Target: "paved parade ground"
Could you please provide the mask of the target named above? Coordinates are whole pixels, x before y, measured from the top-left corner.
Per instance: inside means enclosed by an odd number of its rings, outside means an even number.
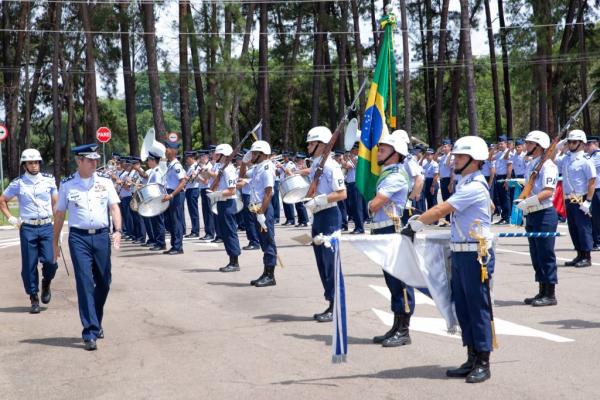
[[[53,286],[53,301],[37,315],[29,315],[29,298],[24,293],[21,282],[18,234],[14,229],[0,231],[0,283],[0,399],[290,399],[460,399],[479,398],[502,399],[598,399],[600,319],[600,253],[593,253],[593,267],[584,269],[560,268],[556,307],[534,308],[522,304],[523,298],[537,293],[525,238],[498,239],[495,278],[495,314],[500,348],[491,355],[492,379],[482,384],[468,385],[461,379],[446,379],[445,370],[463,363],[466,355],[459,338],[446,335],[441,317],[427,297],[417,297],[416,311],[411,323],[412,346],[387,349],[371,343],[372,336],[386,332],[391,321],[387,289],[380,269],[347,243],[342,243],[342,257],[347,289],[349,347],[347,364],[330,364],[331,323],[316,323],[311,316],[326,307],[311,247],[295,243],[291,238],[309,229],[277,227],[277,243],[285,268],[276,270],[277,287],[254,288],[248,282],[262,273],[261,251],[245,251],[240,258],[241,272],[224,274],[217,270],[228,262],[222,245],[201,243],[196,239],[185,239],[183,256],[159,255],[127,242],[112,257],[112,284],[104,316],[105,339],[98,341],[98,352],[84,352],[71,261],[66,251],[71,276],[67,277],[62,259]],[[557,238],[556,251],[561,263],[575,256],[568,235]],[[494,231],[515,231],[519,228],[502,227]],[[244,233],[240,234],[241,245],[247,244]],[[566,225],[560,224],[559,231],[566,235]]]

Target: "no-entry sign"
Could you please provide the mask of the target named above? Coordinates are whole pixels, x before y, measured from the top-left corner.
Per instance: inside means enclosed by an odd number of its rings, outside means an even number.
[[[0,142],[2,142],[7,139],[9,135],[9,131],[8,130],[4,125],[0,125]]]
[[[177,142],[178,140],[178,134],[174,132],[172,132],[168,134],[168,140],[171,142]]]
[[[112,135],[110,129],[107,127],[99,127],[96,133],[97,138],[100,143],[106,143],[110,141]]]

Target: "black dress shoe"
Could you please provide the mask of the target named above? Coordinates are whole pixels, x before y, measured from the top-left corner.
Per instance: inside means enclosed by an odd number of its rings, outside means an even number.
[[[41,299],[42,303],[47,304],[50,302],[51,298],[50,281],[43,279],[42,282],[42,286]]]
[[[398,313],[399,322],[398,326],[395,332],[389,337],[382,342],[382,347],[396,347],[411,344],[411,339],[409,335],[410,315]]]
[[[333,301],[329,301],[329,306],[326,310],[319,314],[314,314],[313,318],[318,322],[331,322],[333,319],[333,312],[332,314],[333,308]]]
[[[469,346],[467,348],[467,354],[468,358],[463,364],[456,368],[446,370],[446,376],[453,378],[466,378],[473,369],[474,367],[476,357],[476,353],[473,347]]]
[[[502,219],[493,224],[496,225],[507,225],[508,223],[508,221],[504,219]]]
[[[216,238],[212,240],[211,243],[223,243],[223,240],[219,238]]]
[[[240,271],[240,268],[238,264],[229,264],[224,267],[219,268],[220,271],[225,273],[230,272],[235,272]]]
[[[30,295],[31,306],[30,313],[32,314],[36,314],[40,313],[40,311],[39,298],[37,294],[34,294]]]
[[[170,249],[170,250],[162,252],[164,253],[162,254],[171,255],[183,254],[184,252],[181,248],[181,250]]]
[[[183,238],[195,238],[199,237],[199,234],[191,233],[183,236],[185,237]]]
[[[97,339],[102,339],[104,338],[104,334],[103,329],[100,329],[97,335]]]
[[[258,250],[260,247],[256,245],[248,245],[242,248],[244,250]]]
[[[91,339],[93,340],[88,340],[84,341],[84,347],[86,351],[93,351],[97,350],[96,340]]]
[[[205,235],[205,236],[199,239],[199,240],[203,241],[207,241],[209,242],[214,240],[214,236],[209,235]]]
[[[384,341],[390,337],[394,335],[394,334],[398,328],[400,323],[400,314],[396,313],[394,316],[394,321],[392,326],[390,330],[383,335],[373,337],[373,343],[377,344],[381,344]]]
[[[149,249],[149,250],[154,251],[158,251],[165,250],[166,248],[166,246],[159,246],[155,245],[155,246]]]
[[[259,280],[255,282],[254,286],[256,287],[260,287],[275,286],[276,284],[275,277],[274,279],[274,274],[275,266],[269,266],[265,267],[266,271],[265,270],[266,274],[263,274],[263,275]]]
[[[354,230],[350,233],[353,234],[364,234],[364,231],[358,230]]]
[[[139,245],[142,247],[150,247],[154,246],[153,244],[149,243],[145,242],[147,243],[143,243]]]
[[[483,382],[491,377],[489,358],[490,352],[476,352],[476,357],[473,369],[469,373],[466,378],[466,383],[479,383]]]

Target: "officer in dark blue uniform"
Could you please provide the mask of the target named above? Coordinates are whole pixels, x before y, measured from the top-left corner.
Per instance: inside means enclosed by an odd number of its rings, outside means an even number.
[[[493,346],[493,318],[490,295],[489,278],[493,272],[494,262],[494,254],[491,248],[493,236],[490,230],[491,220],[491,201],[486,181],[480,170],[483,163],[489,156],[487,145],[483,139],[475,136],[465,136],[457,140],[452,151],[455,158],[455,174],[461,176],[454,194],[446,201],[436,206],[417,218],[410,221],[408,226],[401,233],[411,238],[426,224],[434,223],[452,212],[451,235],[452,265],[451,291],[461,331],[463,345],[468,347],[468,360],[458,368],[446,370],[447,377],[463,377],[469,383],[480,383],[491,377],[489,359]]]
[[[171,248],[163,253],[168,255],[183,254],[182,244],[183,240],[184,227],[182,222],[184,217],[184,195],[183,191],[186,183],[186,174],[183,167],[177,158],[177,151],[180,145],[175,142],[166,142],[167,171],[165,177],[165,185],[167,192],[163,199],[164,202],[170,201],[169,207],[166,212],[168,215],[167,229],[171,235]]]
[[[592,200],[592,204],[591,208],[592,214],[592,232],[593,246],[592,251],[600,251],[600,173],[600,155],[599,142],[600,138],[597,136],[588,136],[587,139],[586,149],[590,160],[596,169],[596,176],[594,196]]]
[[[520,201],[516,201],[518,207],[526,217],[526,232],[556,232],[558,221],[558,216],[553,204],[554,193],[558,176],[558,169],[552,160],[547,159],[537,175],[530,197]],[[555,288],[557,281],[557,267],[555,253],[555,236],[545,238],[528,238],[531,258],[535,273],[535,279],[539,286],[538,294],[524,300],[525,304],[530,304],[534,306],[549,306],[556,305]],[[545,150],[550,146],[550,137],[545,133],[537,130],[529,133],[526,138],[527,156],[533,157],[532,161],[528,163],[525,173],[527,181],[540,162]]]
[[[25,170],[24,174],[12,181],[0,197],[0,209],[11,225],[19,228],[21,248],[22,267],[21,274],[26,294],[30,296],[31,306],[30,313],[36,314],[40,312],[38,292],[39,278],[37,266],[40,260],[42,264],[42,292],[41,299],[44,304],[50,303],[51,297],[50,284],[55,275],[57,268],[52,246],[52,210],[58,199],[56,184],[52,175],[40,173],[40,166],[42,162],[41,154],[35,149],[25,149],[22,154],[20,160],[21,165]],[[12,215],[7,204],[14,197],[18,198],[20,220]]]
[[[424,189],[425,198],[427,203],[427,209],[431,208],[437,204],[438,191],[439,187],[439,164],[433,158],[434,150],[430,148],[427,148],[424,159],[420,162],[423,169],[423,173],[425,178]]]
[[[197,155],[197,151],[187,151],[184,153],[187,166],[186,174],[185,197],[187,207],[191,222],[191,233],[183,236],[187,238],[198,238],[200,229],[198,199],[199,201],[199,183],[197,176],[199,172],[199,168],[196,159]]]
[[[498,208],[501,214],[501,219],[495,223],[498,225],[505,225],[509,223],[511,211],[512,199],[510,199],[509,183],[507,179],[512,177],[508,175],[509,171],[509,164],[513,164],[510,158],[510,152],[507,147],[507,137],[503,135],[498,138],[497,152],[494,156],[494,163],[496,175],[496,180],[494,190],[497,201],[496,207]]]
[[[342,231],[348,231],[348,216],[347,203],[347,199],[343,199],[345,200],[338,201],[337,205],[340,210],[342,223]],[[333,160],[340,165],[340,169],[342,166],[342,162],[341,160],[344,153],[343,151],[335,150]]]
[[[121,217],[118,205],[119,199],[110,179],[95,173],[100,155],[96,152],[97,144],[77,146],[71,150],[75,153],[78,171],[61,182],[55,215],[54,238],[54,252],[57,257],[59,239],[67,211],[69,221],[69,247],[74,266],[80,317],[83,327],[82,335],[86,350],[96,350],[96,339],[105,337],[102,327],[103,310],[108,294],[111,281],[111,240],[109,236],[109,221],[107,209],[109,209],[116,229],[113,234],[114,249],[119,249],[121,237]]]

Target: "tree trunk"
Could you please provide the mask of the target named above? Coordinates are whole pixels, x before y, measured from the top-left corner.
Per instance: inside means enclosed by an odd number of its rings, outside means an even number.
[[[361,42],[360,31],[360,18],[357,0],[351,0],[351,4],[353,20],[354,38],[354,49],[356,56],[358,83],[359,87],[365,79],[363,68],[363,50]],[[359,106],[359,114],[361,121],[366,107],[366,100],[364,92],[360,95]]]
[[[403,61],[403,78],[404,118],[404,129],[410,136],[412,133],[412,116],[410,94],[411,87],[410,76],[410,57],[408,40],[409,38],[407,23],[407,19],[406,0],[400,0],[401,18],[401,24],[403,49],[402,53]]]
[[[370,8],[372,29],[374,42],[374,49],[375,61],[378,57],[379,45],[379,40],[378,42],[379,35],[375,32],[377,32],[379,27],[378,24],[376,16],[376,11],[375,2],[374,0],[370,0]]]
[[[579,47],[579,55],[580,59],[579,63],[580,69],[580,83],[582,103],[588,98],[588,88],[587,81],[588,77],[587,58],[587,52],[585,40],[585,22],[584,17],[587,6],[587,0],[580,0],[581,11],[578,16],[577,22]],[[591,135],[592,131],[591,124],[591,120],[589,106],[586,106],[582,111],[584,131],[587,135]]]
[[[187,3],[188,31],[190,34],[190,46],[192,58],[193,72],[197,105],[198,105],[198,115],[200,123],[202,145],[205,146],[210,143],[208,136],[208,127],[206,115],[206,106],[204,96],[204,90],[201,76],[199,55],[195,28],[190,3]]]
[[[270,142],[270,109],[268,69],[268,5],[265,1],[260,4],[260,26],[259,49],[259,62],[258,66],[259,70],[258,81],[258,95],[260,116],[262,120],[262,138],[266,141]]]
[[[216,32],[218,28],[217,17],[217,3],[211,3],[211,12],[210,17],[206,16],[206,21],[205,26],[210,26],[210,30],[211,34],[207,51],[208,57],[207,80],[208,78],[208,90],[209,94],[208,99],[208,124],[209,132],[208,137],[211,144],[216,140],[216,113],[217,81],[216,60],[216,56],[219,38]]]
[[[123,74],[125,94],[125,103],[129,148],[131,154],[138,154],[139,148],[136,115],[135,86],[135,75],[132,66],[131,45],[129,36],[130,24],[130,19],[128,11],[128,1],[124,0],[119,2],[119,21],[121,48],[121,52],[123,68]]]
[[[150,97],[152,109],[154,127],[158,138],[166,139],[166,129],[163,112],[162,101],[160,93],[160,79],[158,67],[155,28],[154,6],[153,2],[141,2],[140,7],[142,15],[142,24],[145,34],[143,35],[147,59],[147,69]]]
[[[333,79],[333,69],[331,64],[329,48],[327,39],[323,45],[325,74],[327,97],[328,107],[329,125],[331,130],[335,129],[337,122],[335,104],[334,84]]]
[[[183,147],[184,151],[189,151],[192,147],[191,127],[189,107],[189,83],[188,50],[187,19],[187,15],[189,0],[180,0],[179,5],[179,78],[180,108],[181,132]]]
[[[337,120],[339,121],[344,117],[345,111],[346,75],[351,75],[346,72],[350,70],[351,65],[346,65],[347,35],[343,33],[339,35],[338,43],[339,41],[338,56],[339,79],[338,86],[338,116]],[[342,5],[341,10],[341,18],[339,22],[340,31],[344,32],[348,31],[348,26],[347,22],[349,18],[348,12],[348,8]],[[342,141],[338,142],[342,144]]]
[[[450,0],[443,0],[440,19],[440,36],[438,53],[436,85],[435,104],[433,127],[433,141],[429,144],[434,148],[438,148],[441,143],[441,129],[442,111],[444,88],[445,57],[446,55],[447,31],[447,25],[449,4]]]
[[[293,102],[296,92],[296,83],[294,79],[296,62],[299,51],[302,27],[303,9],[303,3],[298,4],[298,9],[296,23],[296,32],[292,47],[292,54],[289,63],[290,72],[291,76],[288,80],[287,89],[285,92],[286,97],[285,100],[286,107],[285,111],[283,139],[283,147],[285,150],[289,150],[293,142],[291,138],[292,136],[292,119],[294,102]]]
[[[51,11],[49,13],[51,17],[54,31],[52,35],[53,39],[52,66],[51,65],[52,87],[53,130],[53,172],[57,186],[60,181],[62,161],[61,158],[62,154],[61,115],[61,105],[59,95],[58,71],[59,67],[60,39],[60,35],[59,31],[61,25],[62,3],[58,2],[50,7]],[[62,86],[66,86],[65,81]]]
[[[450,138],[453,142],[457,139],[459,131],[458,122],[458,113],[459,115],[458,106],[460,93],[460,89],[462,85],[462,78],[464,59],[464,33],[462,30],[459,35],[459,43],[456,62],[452,70],[451,87],[451,97],[449,111],[448,133]]]
[[[460,0],[461,8],[461,30],[464,31],[464,58],[466,66],[466,81],[467,103],[467,110],[469,125],[469,134],[478,136],[477,113],[475,94],[475,81],[473,61],[472,57],[470,24],[469,11],[469,4],[468,0]]]
[[[418,11],[418,16],[420,32],[421,41],[420,46],[423,65],[422,69],[423,77],[423,91],[425,103],[425,109],[426,113],[425,118],[427,125],[427,130],[428,140],[431,141],[431,134],[433,130],[431,125],[432,119],[430,115],[428,114],[431,107],[430,102],[431,98],[429,96],[429,86],[427,58],[427,50],[425,34],[425,28],[422,9],[420,4],[417,5]]]
[[[316,33],[315,38],[313,58],[313,70],[312,95],[312,102],[311,123],[313,127],[319,125],[320,100],[321,84],[321,77],[323,69],[323,57],[324,53],[323,49],[324,37],[323,31],[324,27],[323,21],[325,17],[325,2],[318,2],[316,5],[314,23]]]
[[[84,139],[86,143],[92,143],[96,141],[96,131],[99,127],[98,106],[96,83],[96,79],[95,56],[94,52],[95,48],[90,15],[92,6],[87,3],[80,3],[80,12],[85,39],[85,64],[84,85]]]
[[[509,137],[513,137],[513,119],[512,106],[509,67],[508,54],[508,46],[506,36],[507,34],[504,15],[503,4],[503,0],[498,0],[498,15],[500,27],[500,39],[502,52],[503,76],[503,85],[504,105],[506,116],[506,132]]]
[[[532,68],[532,83],[530,93],[529,116],[529,129],[530,131],[538,129],[537,112],[537,99],[538,97],[536,91],[537,83],[537,79],[535,75],[535,68]]]
[[[537,78],[538,96],[539,94],[538,105],[538,129],[551,134],[549,131],[548,104],[548,90],[547,69],[548,55],[546,47],[546,30],[543,25],[547,22],[544,0],[533,0],[533,6],[534,20],[536,25],[540,25],[536,29],[536,71],[534,74]]]
[[[428,125],[429,129],[428,134],[430,143],[434,142],[433,134],[435,102],[435,95],[436,91],[435,86],[435,77],[433,68],[434,66],[433,43],[434,40],[433,35],[433,15],[432,0],[425,0],[425,18],[427,31],[425,36],[426,38],[426,54],[425,52],[426,61],[425,76],[427,81],[426,85],[427,89],[426,95],[428,99],[426,113],[427,117],[430,121]]]
[[[497,64],[496,63],[495,45],[490,8],[489,4],[489,0],[484,0],[484,4],[486,17],[486,22],[488,39],[490,58],[492,81],[492,90],[494,105],[495,127],[497,136],[502,135],[502,128],[500,104],[500,100],[498,84]]]

